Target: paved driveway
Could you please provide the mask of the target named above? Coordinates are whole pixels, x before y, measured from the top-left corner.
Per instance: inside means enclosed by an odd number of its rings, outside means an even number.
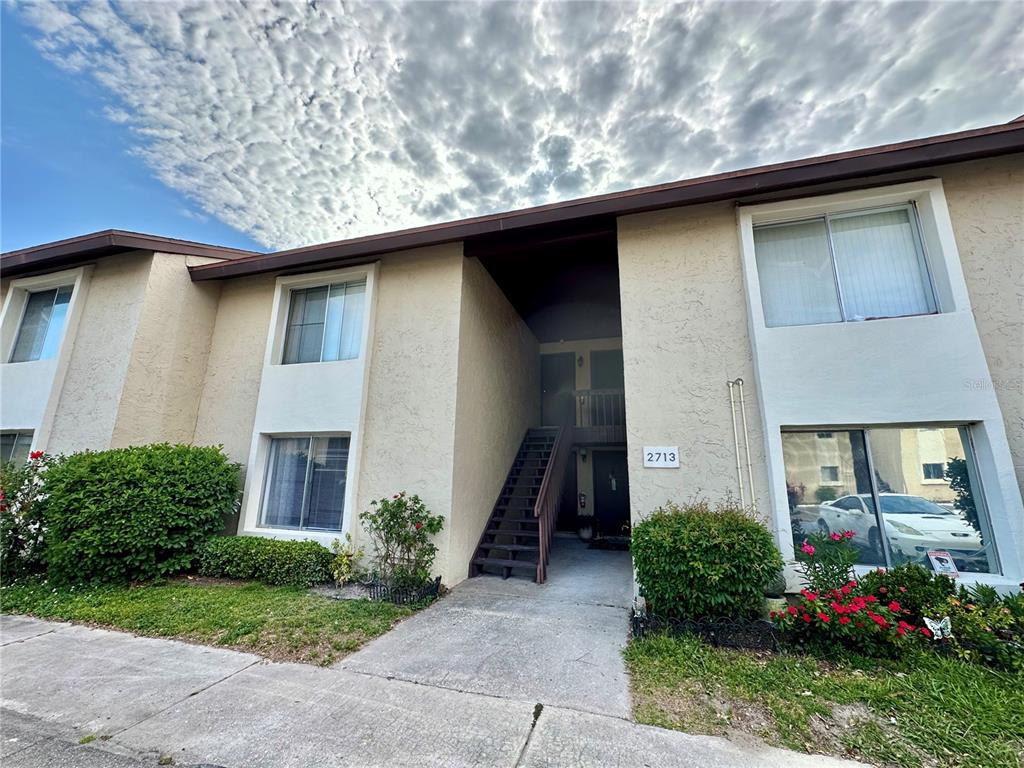
[[[621,653],[628,637],[628,617],[632,596],[632,567],[628,552],[591,550],[576,539],[555,539],[547,580],[544,586],[522,579],[481,576],[462,582],[450,595],[336,664],[340,669],[445,688],[626,718],[630,716],[629,684]]]

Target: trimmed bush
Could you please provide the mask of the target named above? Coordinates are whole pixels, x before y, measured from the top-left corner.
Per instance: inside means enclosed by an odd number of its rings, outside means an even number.
[[[203,543],[221,529],[224,517],[231,513],[238,494],[239,470],[218,447],[156,444],[97,452],[87,451],[58,459],[45,471],[43,513],[47,528],[47,558],[49,578],[57,583],[126,582],[160,577],[191,568]]]
[[[202,576],[228,578],[259,581],[269,585],[282,585],[304,587],[311,587],[331,580],[334,556],[330,550],[314,541],[281,540],[252,536],[225,536],[211,539],[203,548],[200,559],[199,572]]]
[[[860,580],[860,585],[864,593],[876,596],[880,600],[886,601],[895,599],[900,602],[909,621],[918,624],[923,624],[923,617],[940,618],[948,613],[947,600],[956,594],[956,584],[946,576],[934,574],[926,568],[918,564],[906,564],[886,569],[878,569],[865,574]]]
[[[681,506],[670,504],[658,509],[633,528],[631,548],[641,593],[649,601],[651,612],[660,616],[679,619],[724,618],[744,619],[757,617],[762,609],[764,589],[783,567],[783,562],[768,530],[746,510],[733,504],[723,504],[712,508],[705,500]]]

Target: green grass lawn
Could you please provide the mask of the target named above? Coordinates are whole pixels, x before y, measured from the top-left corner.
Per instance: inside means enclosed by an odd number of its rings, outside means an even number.
[[[390,629],[397,621],[413,612],[410,608],[362,600],[334,600],[309,593],[306,589],[243,583],[194,583],[178,580],[130,587],[54,588],[38,583],[17,584],[0,589],[0,611],[126,630],[141,635],[171,638],[253,652],[275,660],[327,665]]]
[[[738,732],[755,735],[773,744],[803,751],[861,758],[877,765],[911,766],[930,765],[985,768],[1019,768],[1024,762],[1024,675],[1009,674],[923,652],[898,662],[855,657],[835,664],[804,656],[759,654],[712,648],[695,639],[658,636],[632,642],[625,654],[632,677],[635,716],[638,722],[695,733],[722,735]]]

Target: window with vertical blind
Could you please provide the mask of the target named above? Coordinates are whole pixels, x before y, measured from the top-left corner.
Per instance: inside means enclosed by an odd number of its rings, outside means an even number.
[[[294,290],[290,292],[289,310],[282,363],[288,364],[355,359],[359,358],[363,323],[366,282],[362,280]]]
[[[60,346],[68,309],[73,291],[73,286],[64,286],[57,288],[29,293],[9,362],[14,363],[48,359],[56,356]]]
[[[856,321],[936,313],[937,306],[920,235],[915,207],[908,204],[877,209],[838,213],[798,221],[758,225],[753,230],[756,262],[766,325],[772,327]]]
[[[341,435],[271,438],[270,450],[262,509],[262,524],[266,527],[306,530],[338,531],[342,528],[349,448],[349,438]]]

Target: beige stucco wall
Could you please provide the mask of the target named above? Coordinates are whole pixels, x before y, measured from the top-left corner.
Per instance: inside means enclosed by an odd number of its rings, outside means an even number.
[[[936,171],[942,180],[975,319],[991,375],[991,382],[964,382],[964,386],[993,386],[1003,417],[1019,486],[1024,490],[1024,156],[1015,155],[949,166]]]
[[[467,577],[470,560],[526,430],[540,423],[540,360],[537,340],[477,258],[464,260],[460,313],[452,511],[445,582],[452,585]]]
[[[198,408],[193,440],[197,445],[222,444],[227,455],[244,466],[248,461],[274,296],[275,280],[274,276],[258,276],[224,282],[221,290]]]
[[[189,264],[214,263],[214,259],[154,253],[145,289],[146,297],[135,333],[110,447],[119,447],[157,442],[191,442],[193,438],[221,287],[218,283],[192,283],[187,268]]]
[[[87,449],[100,450],[110,447],[118,417],[118,412],[131,358],[131,352],[147,296],[146,289],[154,259],[152,252],[134,252],[98,260],[91,275],[88,292],[75,339],[46,450],[52,453],[68,453]]]
[[[729,203],[628,216],[618,219],[619,274],[622,316],[630,499],[634,522],[668,500],[684,501],[698,494],[717,501],[729,494],[737,498],[736,463],[727,381],[741,376],[745,381],[750,448],[759,508],[769,510],[763,436],[755,386],[735,214]],[[680,446],[680,469],[644,469],[642,459],[643,445]]]
[[[389,255],[380,263],[359,472],[356,514],[369,507],[371,500],[405,490],[419,495],[433,512],[446,518],[445,530],[438,539],[436,570],[449,580],[448,538],[452,529],[451,525],[459,335],[463,258],[460,243]]]

